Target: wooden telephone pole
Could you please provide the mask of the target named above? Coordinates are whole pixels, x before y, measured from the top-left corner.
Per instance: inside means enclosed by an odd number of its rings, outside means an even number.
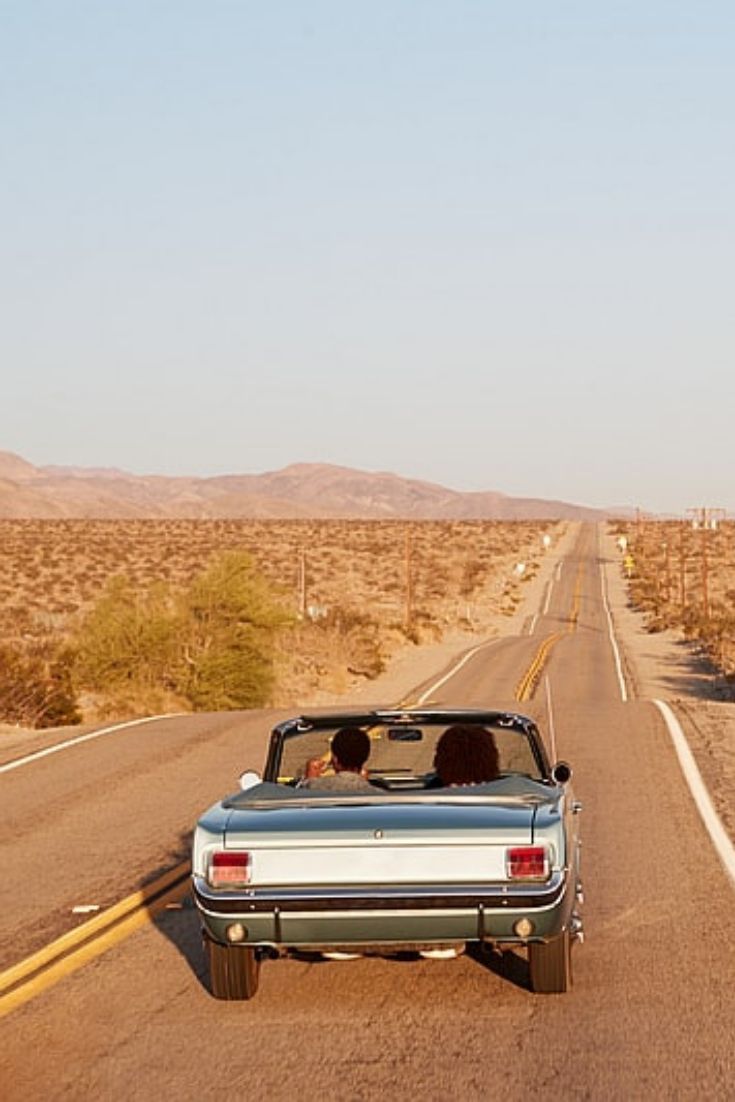
[[[307,607],[306,577],[306,553],[302,549],[299,554],[298,577],[299,606],[299,610],[302,620],[305,616]]]
[[[718,521],[726,516],[726,510],[721,508],[701,507],[687,509],[687,513],[692,516],[692,527],[701,533],[700,545],[702,600],[702,612],[704,620],[708,621],[710,617],[709,584],[709,550],[708,545],[709,533],[716,530]]]
[[[664,555],[665,559],[665,600],[667,604],[671,601],[671,552],[669,539],[667,539],[663,544]]]
[[[404,623],[406,630],[410,630],[413,616],[413,588],[412,565],[412,557],[413,553],[411,535],[407,527],[405,534],[405,596]]]
[[[679,542],[679,585],[680,607],[682,611],[686,608],[686,564],[685,541],[685,534],[686,522],[680,521]]]

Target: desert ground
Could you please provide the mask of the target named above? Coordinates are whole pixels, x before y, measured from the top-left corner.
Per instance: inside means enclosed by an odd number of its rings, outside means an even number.
[[[290,625],[278,634],[275,645],[276,690],[270,703],[289,705],[337,692],[346,693],[376,676],[396,651],[410,645],[450,638],[496,635],[520,604],[547,551],[552,551],[566,530],[562,522],[424,521],[419,522],[315,520],[147,521],[0,521],[0,630],[4,643],[23,649],[37,643],[53,649],[71,637],[114,576],[128,579],[134,592],[142,594],[163,583],[173,592],[189,585],[218,552],[246,551],[269,583],[275,600],[290,618]],[[181,700],[161,699],[81,700],[83,719],[91,721],[164,710],[182,710]]]
[[[652,634],[667,629],[677,630],[687,639],[697,642],[719,671],[721,694],[724,700],[731,695],[729,690],[735,683],[735,522],[720,520],[717,510],[693,510],[690,519],[678,521],[659,521],[638,518],[635,522],[618,523],[614,527],[616,538],[625,540],[624,569],[629,577],[631,598],[635,607],[644,613],[647,628]]]

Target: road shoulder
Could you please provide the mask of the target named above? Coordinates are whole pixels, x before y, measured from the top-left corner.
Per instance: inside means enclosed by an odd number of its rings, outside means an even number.
[[[631,695],[639,699],[659,699],[671,704],[679,719],[715,808],[731,839],[735,840],[735,703],[720,699],[723,687],[716,673],[698,652],[697,647],[672,630],[651,634],[646,629],[644,616],[630,607],[618,550],[610,533],[601,528],[600,550],[609,604],[616,637],[623,655],[624,665]]]

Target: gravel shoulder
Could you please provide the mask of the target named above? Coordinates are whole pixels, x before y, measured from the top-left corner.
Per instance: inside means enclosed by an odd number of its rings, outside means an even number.
[[[652,634],[647,631],[644,616],[630,607],[618,550],[611,535],[603,531],[601,535],[601,555],[605,572],[608,596],[615,632],[621,651],[628,685],[636,699],[662,699],[671,704],[678,716],[705,783],[719,816],[731,838],[735,841],[735,703],[732,699],[732,690],[693,644],[685,640],[679,632],[668,630]]]

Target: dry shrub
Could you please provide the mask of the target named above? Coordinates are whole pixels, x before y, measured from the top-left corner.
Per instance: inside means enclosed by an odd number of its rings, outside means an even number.
[[[99,601],[82,620],[76,639],[76,673],[80,687],[94,694],[99,701],[111,700],[128,711],[153,711],[161,695],[184,702],[195,710],[221,710],[262,706],[269,698],[273,682],[272,643],[274,632],[287,621],[267,583],[261,578],[247,554],[232,552],[213,558],[208,567],[185,589],[177,592],[161,581],[139,594],[125,577],[112,578]]]
[[[64,650],[55,652],[51,645],[38,644],[22,649],[17,649],[7,645],[0,646],[0,719],[5,722],[35,728],[78,724],[81,720],[72,683],[70,654]]]
[[[656,521],[640,519],[629,523],[618,522],[612,528],[612,535],[626,537],[632,564],[628,585],[631,604],[645,615],[647,630],[654,632],[669,628],[680,630],[685,638],[699,643],[724,676],[730,678],[735,674],[735,523],[727,521],[719,523],[716,528],[694,527],[690,521]],[[621,553],[621,569],[626,572],[625,559]]]

